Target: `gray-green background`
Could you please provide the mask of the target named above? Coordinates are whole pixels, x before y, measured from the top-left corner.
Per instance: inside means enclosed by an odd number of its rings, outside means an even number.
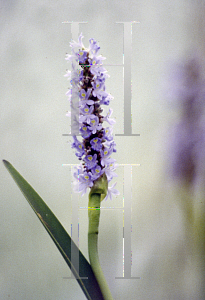
[[[0,68],[1,72],[0,89],[0,158],[10,161],[43,198],[69,232],[71,221],[71,176],[69,168],[61,165],[79,163],[68,143],[70,139],[61,135],[69,132],[69,120],[65,115],[69,108],[66,94],[69,84],[63,76],[70,66],[65,60],[65,54],[70,52],[71,30],[70,24],[62,24],[63,21],[83,21],[88,23],[79,25],[84,36],[83,43],[88,47],[88,40],[92,37],[98,41],[101,48],[100,53],[107,58],[106,64],[121,64],[123,59],[123,25],[115,22],[128,21],[139,21],[132,28],[132,105],[133,133],[140,133],[140,137],[114,137],[117,144],[117,153],[113,155],[119,164],[142,164],[133,168],[132,181],[133,185],[132,214],[132,276],[140,276],[141,280],[114,280],[122,274],[122,212],[114,210],[102,211],[101,216],[99,244],[100,261],[114,298],[118,300],[191,299],[200,299],[198,292],[199,273],[190,257],[181,214],[173,190],[164,179],[166,175],[165,147],[169,128],[176,116],[175,112],[167,105],[162,90],[167,62],[177,59],[187,54],[189,50],[196,49],[205,54],[205,37],[203,16],[205,11],[204,2],[179,0],[167,1],[132,0],[90,1],[0,0]],[[86,299],[75,280],[62,279],[71,274],[62,257],[1,162],[0,167],[0,187],[1,191],[0,206],[0,299],[30,300],[45,299]],[[122,67],[107,67],[110,77],[106,83],[107,91],[113,95],[114,99],[110,106],[116,119],[114,133],[123,133],[123,78]],[[80,211],[80,248],[87,258],[87,210]],[[121,206],[123,186],[122,166],[117,171],[119,176],[117,186],[121,193],[112,203],[108,200],[104,206]],[[87,195],[80,200],[82,206],[87,206]]]

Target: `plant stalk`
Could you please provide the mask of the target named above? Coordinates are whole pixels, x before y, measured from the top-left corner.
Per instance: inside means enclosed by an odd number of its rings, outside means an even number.
[[[90,263],[96,278],[100,287],[102,293],[105,300],[113,300],[113,298],[110,291],[102,270],[100,264],[98,254],[98,232],[100,216],[100,203],[105,196],[107,192],[107,179],[106,177],[102,177],[95,186],[93,186],[90,192],[89,196],[88,215],[89,219],[88,238],[88,247],[89,257]]]

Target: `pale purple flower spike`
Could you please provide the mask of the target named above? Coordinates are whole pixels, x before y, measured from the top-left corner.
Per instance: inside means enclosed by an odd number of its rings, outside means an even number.
[[[71,107],[76,110],[76,114],[75,127],[77,123],[83,141],[79,141],[74,134],[71,147],[76,149],[76,155],[82,162],[75,170],[73,175],[74,179],[73,185],[75,191],[80,192],[84,195],[89,187],[90,189],[96,180],[105,173],[107,177],[108,183],[117,176],[114,171],[116,168],[115,160],[110,157],[113,152],[116,152],[116,144],[113,139],[112,131],[112,127],[103,128],[102,124],[104,120],[111,126],[115,123],[115,119],[110,119],[113,110],[110,108],[106,116],[100,115],[103,111],[100,105],[108,105],[113,98],[110,94],[106,92],[105,81],[108,77],[106,69],[102,67],[102,62],[105,58],[98,54],[100,48],[97,43],[93,38],[89,40],[89,49],[85,48],[82,42],[83,36],[81,32],[77,42],[74,41],[70,43],[72,50],[72,55],[66,54],[66,61],[71,61],[72,71],[68,70],[65,75],[70,81],[72,88],[66,94],[68,97]],[[116,183],[109,187],[106,199],[112,199],[112,195],[119,195],[119,192],[114,188]],[[77,107],[72,102],[72,95],[78,97],[79,101]],[[67,112],[66,116],[71,116],[71,112]],[[77,117],[79,113],[79,118]]]

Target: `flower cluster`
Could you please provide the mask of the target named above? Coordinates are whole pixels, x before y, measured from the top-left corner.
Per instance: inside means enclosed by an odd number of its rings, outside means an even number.
[[[114,142],[112,133],[113,131],[112,126],[104,128],[102,124],[104,120],[110,125],[114,124],[115,120],[110,118],[112,113],[111,107],[105,117],[101,114],[103,110],[100,105],[108,105],[113,98],[110,94],[106,92],[105,79],[110,76],[106,74],[106,69],[102,66],[102,62],[105,58],[98,54],[100,48],[94,39],[89,39],[89,49],[85,48],[82,42],[83,36],[81,32],[77,42],[71,42],[72,54],[66,54],[66,60],[71,62],[72,67],[72,71],[68,70],[65,76],[69,79],[72,87],[66,94],[69,98],[72,113],[74,112],[74,116],[72,126],[74,126],[82,136],[82,141],[78,140],[77,135],[73,135],[73,142],[71,147],[75,149],[77,158],[82,161],[80,165],[75,168],[74,177],[74,186],[76,191],[81,192],[83,196],[89,187],[91,188],[96,180],[101,176],[106,175],[109,183],[113,177],[117,176],[114,171],[116,167],[115,160],[110,157],[113,152],[116,152],[116,143]],[[108,187],[108,192],[106,198],[110,197],[112,200],[112,194],[116,195],[120,194],[114,187],[116,183],[111,187]],[[68,116],[73,115],[68,112]]]

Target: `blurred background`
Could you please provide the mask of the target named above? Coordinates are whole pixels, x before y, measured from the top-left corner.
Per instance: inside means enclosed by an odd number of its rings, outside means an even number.
[[[203,173],[197,183],[193,180],[188,181],[172,176],[172,157],[170,157],[174,126],[179,123],[183,109],[179,103],[190,84],[182,82],[178,87],[184,86],[185,91],[177,98],[175,93],[170,93],[179,81],[175,76],[175,81],[169,80],[170,68],[175,70],[175,62],[183,68],[194,56],[202,69],[199,76],[203,83],[205,46],[205,3],[201,1],[174,0],[170,1],[129,0],[91,1],[0,0],[0,32],[1,36],[0,57],[1,72],[0,91],[1,95],[0,106],[0,157],[9,161],[35,189],[52,210],[69,233],[72,219],[72,197],[76,197],[71,188],[71,168],[62,164],[77,164],[78,160],[69,145],[70,138],[62,135],[70,131],[70,120],[65,116],[70,107],[65,94],[70,86],[64,75],[70,64],[64,60],[66,53],[70,53],[71,25],[61,23],[65,21],[88,22],[78,25],[84,36],[83,43],[88,48],[90,38],[97,39],[101,48],[99,53],[106,57],[105,64],[123,64],[123,25],[115,22],[134,21],[140,22],[132,25],[132,132],[141,136],[125,137],[116,136],[117,153],[112,156],[120,164],[141,164],[132,168],[132,276],[141,279],[121,280],[114,278],[122,276],[123,268],[123,242],[122,235],[123,215],[121,210],[102,210],[101,215],[99,243],[99,254],[102,267],[114,299],[144,300],[153,299],[203,299],[203,250],[199,250],[200,234],[193,229],[196,222],[191,219],[186,204],[189,203],[189,212],[194,208],[198,229],[203,222],[203,213],[198,217],[198,212],[203,212]],[[70,276],[70,271],[53,242],[46,232],[2,163],[0,167],[1,180],[0,185],[0,299],[50,299],[86,299],[83,293],[75,280],[63,278]],[[123,67],[106,66],[110,77],[106,81],[107,90],[114,98],[110,105],[116,122],[114,134],[123,133]],[[87,244],[87,210],[79,210],[79,247],[88,259]],[[103,203],[105,207],[121,207],[123,199],[123,165],[117,169],[117,187],[121,193],[118,197]],[[87,206],[87,195],[79,199],[80,206]],[[202,113],[200,127],[203,132],[203,115]],[[179,76],[188,76],[189,71]],[[196,83],[196,94],[199,87]]]

